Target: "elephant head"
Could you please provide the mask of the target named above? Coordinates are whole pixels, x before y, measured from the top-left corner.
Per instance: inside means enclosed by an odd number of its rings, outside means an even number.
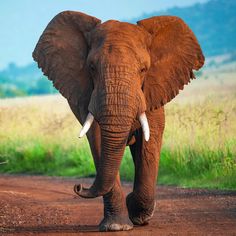
[[[197,70],[204,65],[204,57],[196,38],[191,30],[180,18],[167,16],[154,17],[137,22],[137,25],[112,20],[103,23],[98,19],[78,12],[66,11],[57,15],[48,25],[41,36],[33,53],[33,57],[46,75],[65,98],[73,105],[87,107],[88,115],[80,134],[81,137],[86,133],[94,119],[98,122],[101,130],[101,158],[94,183],[88,190],[79,185],[76,190],[82,197],[91,198],[104,195],[113,187],[132,125],[139,120],[143,129],[145,142],[149,140],[149,129],[145,112],[157,109],[173,99],[185,85],[194,77],[193,70]]]

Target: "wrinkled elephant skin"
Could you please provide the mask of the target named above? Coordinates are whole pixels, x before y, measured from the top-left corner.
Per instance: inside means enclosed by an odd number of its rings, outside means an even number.
[[[164,105],[173,99],[194,76],[193,70],[199,70],[204,65],[204,57],[197,40],[193,33],[185,23],[178,17],[166,16],[159,16],[145,19],[133,24],[111,20],[103,23],[98,19],[79,12],[65,11],[54,17],[42,34],[33,53],[33,57],[46,76],[67,100],[74,114],[83,126],[79,136],[87,135],[97,172],[94,182],[90,188],[85,188],[80,184],[75,186],[74,191],[82,197],[87,198],[103,197],[104,205],[104,217],[99,226],[100,231],[110,231],[129,230],[133,228],[133,224],[142,225],[147,224],[153,214],[155,207],[155,189],[162,138],[165,123],[164,110]],[[130,145],[135,167],[135,176],[133,192],[127,196],[126,201],[120,185],[119,169],[126,145]]]

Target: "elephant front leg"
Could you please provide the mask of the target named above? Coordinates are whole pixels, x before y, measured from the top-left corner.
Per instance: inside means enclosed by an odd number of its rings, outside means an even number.
[[[148,142],[145,141],[142,134],[142,130],[140,128],[136,133],[136,143],[130,146],[135,166],[135,178],[133,192],[128,195],[126,199],[127,209],[128,207],[129,216],[132,222],[137,225],[143,225],[148,223],[154,213],[155,207],[155,198],[156,182],[158,170],[163,131],[164,129],[164,111],[162,108],[154,112],[147,114],[148,119],[151,133],[150,138]]]
[[[133,225],[129,218],[125,202],[125,198],[122,190],[119,175],[118,173],[115,184],[110,192],[103,196],[104,208],[104,218],[99,225],[99,230],[102,231],[114,231],[129,230],[133,228]]]
[[[110,192],[103,196],[104,208],[104,216],[103,220],[99,223],[99,231],[112,231],[129,230],[133,228],[133,225],[129,218],[125,202],[125,198],[121,186],[119,174],[118,174],[114,185]],[[87,136],[91,150],[95,165],[97,171],[99,165],[101,153],[101,135],[100,128],[97,122],[94,121],[92,126],[88,132]],[[87,110],[85,109],[78,110],[78,108],[72,104],[69,104],[72,110],[79,121],[82,125],[86,119]]]
[[[121,186],[119,174],[118,174],[114,185],[110,192],[103,196],[104,210],[104,216],[103,220],[99,223],[99,231],[112,231],[129,230],[133,228],[133,225],[129,218],[125,202],[125,198]],[[101,145],[100,136],[101,138],[100,129],[98,125],[95,121],[93,125],[87,134],[96,169],[97,169],[100,161]]]
[[[99,223],[99,231],[114,231],[129,230],[133,228],[133,225],[129,218],[125,202],[125,198],[122,189],[119,174],[118,174],[114,185],[110,192],[103,196],[104,210],[104,216],[103,220]],[[99,164],[101,151],[100,150],[101,145],[99,140],[100,136],[100,130],[98,126],[94,124],[91,130],[87,134],[94,160],[96,169],[97,169]]]

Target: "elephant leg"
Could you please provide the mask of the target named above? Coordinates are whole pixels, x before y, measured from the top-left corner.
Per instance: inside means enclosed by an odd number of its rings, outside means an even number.
[[[125,202],[124,194],[121,186],[119,172],[118,174],[115,183],[113,187],[110,192],[103,196],[104,210],[104,216],[103,220],[99,223],[99,231],[112,231],[129,230],[133,228],[133,225],[129,218]],[[97,170],[99,164],[101,143],[100,142],[100,129],[98,124],[94,123],[87,135],[92,153],[94,160],[95,165]]]
[[[165,120],[164,115],[164,109],[162,108],[153,112],[147,113],[147,117],[149,122],[150,130],[150,138],[148,142],[145,141],[143,137],[142,130],[140,129],[136,131],[136,141],[130,148],[134,162],[135,168],[135,178],[133,191],[127,196],[126,201],[130,219],[136,225],[142,225],[147,224],[153,215],[155,208],[155,195],[156,183],[162,140],[162,136],[164,129],[164,124]]]
[[[133,228],[133,225],[129,218],[125,202],[125,198],[121,186],[119,174],[118,174],[116,178],[116,180],[115,184],[111,190],[110,192],[103,196],[104,208],[104,218],[99,225],[99,230],[102,231],[112,231],[129,230]]]
[[[133,228],[133,225],[129,218],[125,202],[125,198],[121,186],[119,174],[118,174],[114,185],[110,192],[103,196],[104,208],[104,216],[103,220],[99,223],[99,231],[112,231],[129,230]],[[100,128],[97,122],[95,120],[92,125],[87,134],[87,136],[94,161],[96,170],[98,168],[101,155],[101,137]],[[73,112],[81,124],[84,122],[87,114],[87,112],[82,110],[78,110],[73,104],[69,104]]]

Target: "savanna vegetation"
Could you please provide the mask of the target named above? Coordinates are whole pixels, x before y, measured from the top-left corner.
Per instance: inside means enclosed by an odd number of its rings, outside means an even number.
[[[158,183],[162,184],[177,185],[187,187],[202,187],[224,189],[236,189],[236,90],[235,71],[231,69],[223,70],[218,69],[214,71],[204,71],[200,80],[193,81],[176,99],[166,106],[166,125],[161,156]],[[34,97],[0,100],[0,172],[7,173],[40,174],[62,176],[74,176],[78,177],[95,175],[95,169],[86,138],[78,139],[78,134],[80,126],[70,110],[64,98],[59,95],[42,97]],[[123,180],[132,180],[134,175],[132,159],[127,147],[121,166],[121,176]]]

